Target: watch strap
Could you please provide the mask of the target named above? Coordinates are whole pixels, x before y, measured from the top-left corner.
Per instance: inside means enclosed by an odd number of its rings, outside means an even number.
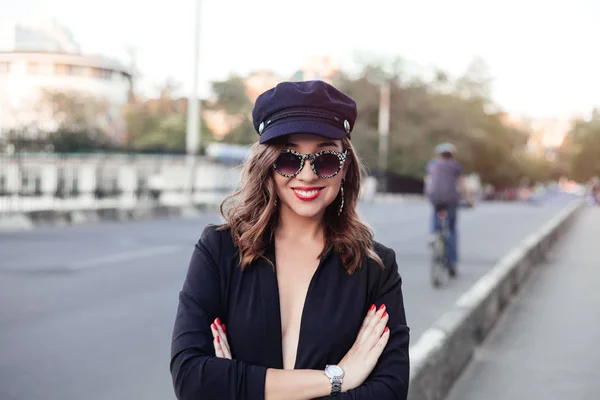
[[[330,379],[330,380],[332,387],[331,393],[331,397],[335,397],[341,393],[342,379],[338,377],[334,377]]]

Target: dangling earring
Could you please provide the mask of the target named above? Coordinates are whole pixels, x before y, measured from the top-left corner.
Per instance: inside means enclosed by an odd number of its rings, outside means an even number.
[[[277,197],[275,197],[274,202],[274,206],[277,207],[278,206],[278,202]]]
[[[345,179],[346,178],[342,178],[342,183],[340,189],[341,201],[340,206],[338,210],[338,216],[340,216],[343,210],[344,204],[344,191],[343,186]]]

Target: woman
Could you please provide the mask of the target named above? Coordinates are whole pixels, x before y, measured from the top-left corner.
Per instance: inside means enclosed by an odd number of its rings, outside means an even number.
[[[401,287],[394,251],[374,241],[371,230],[361,222],[355,209],[359,193],[362,167],[349,139],[357,113],[354,101],[330,85],[320,81],[305,82],[285,82],[259,96],[253,111],[254,125],[260,137],[244,167],[241,189],[225,201],[221,209],[226,221],[223,226],[207,226],[195,247],[179,299],[172,343],[171,370],[176,394],[179,400],[228,399],[308,399],[333,396],[343,399],[406,399],[409,374],[409,330],[406,324]]]

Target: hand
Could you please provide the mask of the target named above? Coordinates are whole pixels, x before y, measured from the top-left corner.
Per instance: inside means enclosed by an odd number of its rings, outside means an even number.
[[[342,389],[344,392],[357,387],[362,384],[373,370],[389,339],[389,330],[386,325],[390,317],[385,310],[385,305],[382,304],[378,310],[375,310],[375,305],[372,305],[364,320],[355,342],[352,347],[340,362],[339,365],[344,371],[344,375]]]
[[[211,326],[211,331],[213,335],[213,343],[215,351],[216,357],[221,358],[232,359],[231,353],[226,334],[226,328],[225,324],[221,324],[219,318],[217,317]]]

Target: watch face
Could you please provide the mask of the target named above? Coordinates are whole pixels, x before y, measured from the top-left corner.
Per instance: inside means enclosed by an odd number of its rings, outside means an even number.
[[[326,372],[328,376],[333,377],[343,377],[344,373],[344,371],[339,366],[335,365],[328,365],[326,368],[325,372]]]

